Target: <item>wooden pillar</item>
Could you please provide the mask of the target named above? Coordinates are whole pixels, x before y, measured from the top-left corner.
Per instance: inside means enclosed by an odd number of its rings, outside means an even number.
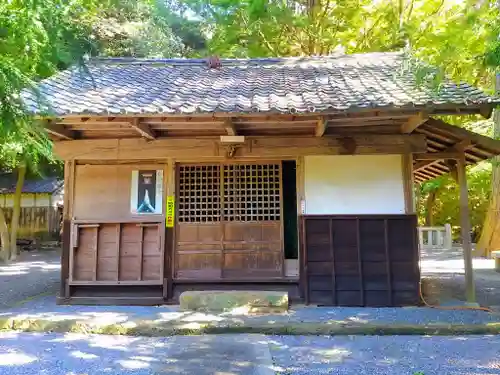
[[[163,281],[163,299],[166,300],[173,298],[173,275],[175,240],[175,221],[174,224],[174,228],[170,228],[164,227],[163,252],[164,250]],[[164,206],[166,207],[166,201],[168,196],[175,196],[176,179],[175,178],[175,163],[174,159],[170,158],[168,158],[164,167]],[[179,205],[175,202],[175,208]],[[178,216],[176,211],[174,217]],[[166,214],[166,209],[165,210],[165,216]]]
[[[66,161],[64,171],[64,195],[63,218],[62,250],[61,257],[61,276],[59,298],[70,298],[68,279],[70,271],[70,263],[71,230],[72,226],[71,221],[73,198],[73,186],[75,169],[75,165],[74,161]]]
[[[405,206],[405,214],[414,214],[416,210],[415,204],[414,193],[413,165],[413,155],[407,151],[406,153],[402,155],[402,163],[403,183]]]
[[[470,216],[468,202],[468,192],[466,176],[466,166],[465,153],[462,151],[457,163],[457,177],[460,193],[460,213],[461,233],[464,259],[466,291],[466,300],[470,303],[476,303],[475,288],[473,269],[472,261],[471,230]]]

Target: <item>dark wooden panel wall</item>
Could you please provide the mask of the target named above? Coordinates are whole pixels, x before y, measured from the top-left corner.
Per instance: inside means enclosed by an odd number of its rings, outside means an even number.
[[[304,257],[303,261],[306,302],[323,305],[356,306],[390,306],[417,305],[419,301],[419,285],[418,248],[416,236],[416,215],[367,215],[345,216],[331,215],[333,216],[304,216],[302,225],[304,229]]]

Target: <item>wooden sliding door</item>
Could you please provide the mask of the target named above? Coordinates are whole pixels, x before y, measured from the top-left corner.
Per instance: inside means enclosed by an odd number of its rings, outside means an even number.
[[[281,162],[250,164],[179,165],[177,169],[178,193],[178,210],[176,227],[175,278],[207,280],[227,279],[229,280],[282,277],[283,273],[283,251],[281,203]]]

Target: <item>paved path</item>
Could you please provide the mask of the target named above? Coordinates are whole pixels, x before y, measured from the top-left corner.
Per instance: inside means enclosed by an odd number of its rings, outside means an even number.
[[[60,264],[60,255],[59,251],[53,250],[41,250],[43,251],[22,252],[16,261],[7,265],[0,265],[0,308],[4,308],[15,305],[32,297],[42,294],[48,294],[55,295],[59,286]]]
[[[37,374],[58,375],[86,375],[116,374],[127,375],[166,374],[227,375],[316,374],[369,375],[384,374],[413,375],[417,374],[434,375],[500,374],[500,362],[497,355],[500,350],[500,336],[436,337],[404,336],[392,337],[388,336],[322,337],[243,335],[199,336],[181,336],[155,339],[139,337],[65,334],[2,333],[0,337],[0,375],[33,375]]]
[[[422,275],[426,278],[431,280],[432,290],[430,298],[432,303],[451,304],[455,301],[465,301],[465,291],[464,268],[463,257],[461,248],[455,248],[452,250],[423,250],[421,253],[421,265]],[[478,303],[482,306],[492,307],[496,310],[500,310],[500,274],[494,270],[494,259],[476,258],[473,261],[476,284],[476,295]]]
[[[229,312],[223,313],[209,313],[180,311],[179,306],[96,306],[56,305],[55,296],[42,296],[10,309],[0,310],[0,318],[13,317],[19,319],[39,319],[52,321],[75,320],[93,325],[108,325],[119,324],[131,321],[152,320],[156,323],[177,325],[194,324],[210,324],[220,326],[247,324],[289,324],[293,325],[299,323],[348,323],[360,325],[367,324],[428,324],[433,323],[456,324],[481,324],[495,322],[500,322],[500,315],[474,310],[442,310],[423,307],[393,308],[293,306],[289,312],[284,314],[246,315],[233,314]]]

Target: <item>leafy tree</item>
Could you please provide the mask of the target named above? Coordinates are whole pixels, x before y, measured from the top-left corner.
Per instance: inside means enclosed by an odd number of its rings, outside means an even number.
[[[89,28],[98,8],[97,2],[85,0],[68,2],[60,0],[14,0],[0,3],[0,139],[2,140],[0,152],[1,161],[4,168],[17,170],[18,180],[15,197],[15,204],[11,227],[11,237],[6,231],[7,225],[2,211],[0,215],[0,234],[2,242],[2,259],[7,260],[16,258],[16,231],[20,209],[20,195],[27,167],[35,170],[40,159],[52,159],[50,143],[42,131],[25,112],[19,93],[24,88],[32,87],[36,80],[49,76],[57,70],[66,67],[77,59],[81,59],[84,52],[90,50],[91,44],[87,37]]]
[[[16,258],[16,231],[20,209],[20,198],[25,174],[30,171],[38,171],[41,164],[53,161],[51,145],[41,128],[25,111],[19,94],[22,89],[33,88],[35,82],[75,63],[84,64],[85,56],[126,56],[155,57],[187,55],[204,47],[204,38],[195,21],[188,21],[158,1],[152,0],[12,0],[0,2],[0,141],[0,168],[17,172],[18,180],[15,197],[15,203],[11,226],[11,235],[9,239],[4,214],[0,211],[0,234],[2,245],[1,257],[5,260]]]
[[[205,37],[196,21],[187,19],[175,11],[175,5],[159,0],[109,0],[108,5],[93,25],[91,35],[94,40],[96,49],[95,53],[103,56],[161,57],[189,56],[197,53],[205,48]]]
[[[227,56],[249,57],[319,55],[340,52],[395,51],[405,49],[418,61],[423,62],[416,69],[417,78],[433,81],[437,90],[445,75],[457,81],[466,81],[486,91],[492,92],[495,74],[500,64],[500,5],[497,0],[474,1],[468,0],[461,2],[450,0],[396,0],[380,1],[358,0],[243,0],[187,0],[185,7],[196,14],[210,31],[209,49],[214,53]],[[425,183],[419,187],[421,213],[428,223],[440,224],[446,222],[457,224],[458,195],[453,180],[446,177]],[[469,170],[470,201],[473,206],[473,225],[479,231],[485,214],[488,194],[484,194],[491,168],[481,168]],[[488,238],[488,248],[500,248],[500,198],[500,173],[497,161],[493,166],[494,175],[492,203],[482,238]],[[481,123],[477,116],[446,120],[460,126],[474,127]],[[500,115],[496,115],[494,137],[500,137]]]

